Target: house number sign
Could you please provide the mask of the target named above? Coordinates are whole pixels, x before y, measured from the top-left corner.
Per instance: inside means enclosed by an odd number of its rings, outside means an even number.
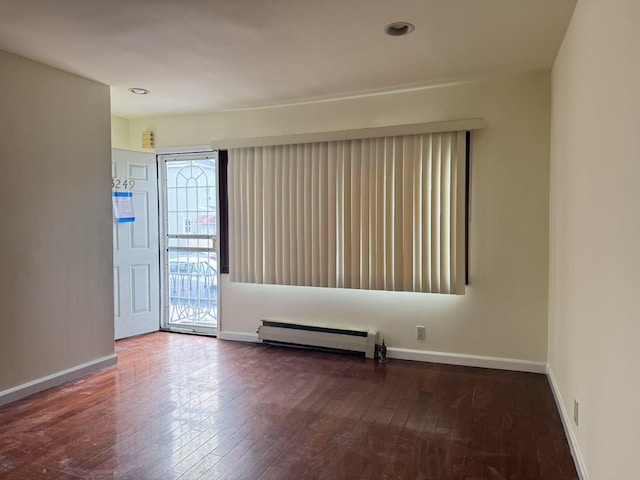
[[[112,178],[112,189],[132,190],[134,188],[135,184],[135,180],[131,179],[121,178],[114,178],[116,177]]]

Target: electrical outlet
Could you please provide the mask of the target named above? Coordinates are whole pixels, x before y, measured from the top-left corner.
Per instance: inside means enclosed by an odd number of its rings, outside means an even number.
[[[577,426],[578,426],[579,418],[579,404],[577,400],[575,398],[574,401],[574,409],[573,411],[574,421],[576,425]]]
[[[425,339],[426,337],[426,331],[425,326],[417,325],[416,328],[416,339]]]

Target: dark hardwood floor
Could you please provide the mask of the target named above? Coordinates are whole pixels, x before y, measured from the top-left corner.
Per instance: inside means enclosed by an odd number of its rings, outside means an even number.
[[[7,479],[284,479],[578,479],[546,376],[541,375],[393,360],[381,367],[370,360],[336,354],[220,341],[211,338],[159,333],[117,342],[118,366],[0,408],[0,478]]]

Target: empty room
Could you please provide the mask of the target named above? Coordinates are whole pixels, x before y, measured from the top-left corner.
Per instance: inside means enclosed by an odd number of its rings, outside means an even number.
[[[0,337],[0,479],[456,479],[625,480],[637,478],[635,459],[640,452],[639,315],[640,222],[638,216],[640,76],[640,3],[635,0],[403,0],[395,1],[188,0],[184,1],[7,0],[0,2],[0,155],[3,214]]]

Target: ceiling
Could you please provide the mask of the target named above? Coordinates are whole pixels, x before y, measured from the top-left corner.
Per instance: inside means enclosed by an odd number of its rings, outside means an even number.
[[[112,113],[128,118],[265,106],[373,93],[550,68],[572,15],[576,0],[138,0],[0,0],[0,48],[112,86]],[[385,25],[399,20],[414,23],[416,31],[404,37],[389,37],[383,31]],[[151,89],[151,95],[137,96],[127,91],[130,86]]]

